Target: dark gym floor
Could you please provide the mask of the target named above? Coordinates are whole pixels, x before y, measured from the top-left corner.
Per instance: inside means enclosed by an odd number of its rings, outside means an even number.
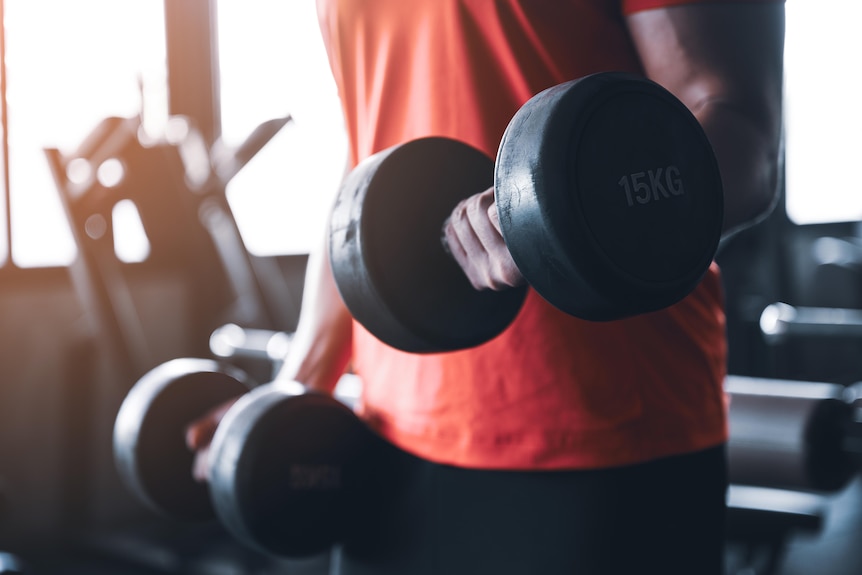
[[[328,557],[316,557],[305,560],[280,561],[266,557],[239,544],[217,525],[190,526],[162,521],[152,523],[106,532],[80,534],[62,542],[55,542],[46,549],[20,550],[25,566],[24,575],[263,575],[329,575]]]
[[[51,550],[23,550],[28,574],[39,575],[274,575],[329,575],[329,565],[326,556],[299,561],[277,561],[263,557],[242,547],[215,525],[192,528],[160,522],[148,525],[78,538],[74,541],[52,546]],[[843,492],[830,496],[823,531],[815,535],[800,535],[793,537],[786,547],[777,575],[862,575],[862,480],[857,478]],[[756,570],[739,569],[738,560],[730,550],[727,575],[759,575]]]
[[[831,498],[823,532],[815,536],[797,536],[788,546],[780,575],[862,575],[862,481],[857,477],[846,489]]]

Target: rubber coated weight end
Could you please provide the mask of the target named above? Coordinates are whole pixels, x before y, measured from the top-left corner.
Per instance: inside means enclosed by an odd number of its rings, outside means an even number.
[[[367,463],[373,435],[351,410],[330,396],[319,394],[292,395],[279,389],[277,383],[260,387],[241,399],[228,411],[213,440],[210,488],[214,506],[223,525],[241,541],[264,552],[281,557],[304,557],[322,552],[340,540],[353,523],[352,506],[361,500],[370,472]]]
[[[495,179],[496,198],[504,238],[516,264],[533,287],[553,305],[571,314],[589,320],[612,320],[661,309],[682,299],[694,289],[712,262],[720,237],[723,220],[723,197],[720,176],[713,151],[698,121],[683,104],[665,89],[644,78],[622,73],[600,73],[550,88],[528,101],[511,120],[498,151]]]
[[[847,388],[843,385],[819,382],[787,381],[731,376],[724,383],[730,399],[728,456],[731,483],[808,491],[835,492],[843,489],[858,472],[857,464],[848,450],[848,432],[854,430],[854,408],[846,399]]]
[[[253,384],[243,372],[232,367],[207,359],[182,358],[169,361],[154,368],[138,380],[124,399],[116,417],[113,435],[113,449],[115,461],[121,479],[135,496],[155,511],[172,518],[188,520],[207,520],[215,517],[206,485],[195,481],[192,476],[193,454],[185,445],[185,430],[188,424],[229,399],[246,393]]]
[[[525,287],[499,291],[476,291],[454,260],[444,249],[441,240],[443,225],[459,201],[492,187],[494,169],[493,160],[469,145],[448,138],[432,137],[414,140],[371,156],[353,170],[343,185],[330,218],[330,253],[334,278],[344,301],[353,316],[376,337],[391,346],[409,352],[440,352],[468,348],[488,341],[504,330],[518,313],[526,294]]]

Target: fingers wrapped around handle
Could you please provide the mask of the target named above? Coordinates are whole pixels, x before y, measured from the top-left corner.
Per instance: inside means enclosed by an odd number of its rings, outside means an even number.
[[[464,272],[474,288],[478,290],[484,289],[499,290],[523,285],[525,281],[510,254],[500,230],[493,189],[489,189],[459,202],[444,226],[444,238],[453,257]]]

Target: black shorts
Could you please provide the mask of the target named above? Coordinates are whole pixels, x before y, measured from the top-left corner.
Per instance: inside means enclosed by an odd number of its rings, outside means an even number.
[[[388,445],[380,452],[376,493],[361,504],[359,526],[335,552],[332,573],[343,575],[540,575],[603,574],[721,575],[727,472],[725,447],[630,466],[599,470],[538,472],[471,470],[427,462]]]

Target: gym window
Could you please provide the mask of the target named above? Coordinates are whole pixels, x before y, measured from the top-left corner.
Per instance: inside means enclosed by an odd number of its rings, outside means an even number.
[[[150,0],[3,0],[2,118],[3,122],[3,199],[0,203],[0,264],[28,267],[66,265],[75,257],[75,247],[41,148],[50,146],[71,150],[104,116],[141,114],[145,124],[156,131],[167,117],[164,2]],[[317,241],[345,163],[346,145],[335,89],[329,75],[312,2],[216,0],[221,130],[225,142],[237,142],[260,122],[289,112],[295,121],[279,133],[228,185],[228,197],[249,250],[258,255],[307,252]],[[787,2],[785,119],[786,123],[786,201],[788,216],[797,224],[862,220],[862,192],[854,168],[862,154],[862,116],[852,113],[861,82],[846,64],[862,47],[852,26],[862,18],[862,5],[844,0],[824,0],[818,3]],[[119,238],[132,259],[146,257],[145,238]],[[130,234],[141,232],[133,225]]]
[[[0,259],[19,267],[66,266],[75,256],[74,242],[42,148],[74,149],[102,118],[111,115],[132,116],[142,112],[146,122],[155,122],[166,113],[164,15],[163,3],[150,0],[3,0],[4,58],[3,81],[5,122],[4,163],[6,197],[0,244]]]
[[[347,144],[337,92],[329,67],[318,25],[315,3],[278,0],[217,0],[222,139],[229,143],[239,143],[257,124],[289,113],[293,119],[227,186],[227,196],[246,246],[254,255],[306,254],[322,241],[326,220],[346,165]]]
[[[862,220],[862,183],[858,168],[862,154],[862,114],[857,113],[862,85],[854,62],[862,51],[862,41],[857,26],[862,17],[862,3],[845,0],[822,0],[818,2],[788,1],[786,6],[785,86],[786,163],[786,205],[789,218],[797,224],[806,224]]]
[[[0,0],[3,26],[2,84],[3,154],[3,198],[0,202],[0,264],[25,268],[68,265],[75,257],[74,241],[43,151],[48,146],[73,151],[104,117],[140,115],[147,132],[163,132],[169,109],[166,55],[165,1],[145,0]],[[346,162],[346,144],[337,97],[319,35],[313,2],[210,0],[215,7],[219,69],[215,100],[220,103],[222,138],[228,145],[242,140],[260,122],[289,113],[294,119],[228,184],[228,197],[247,246],[258,255],[305,253],[320,241],[327,213]],[[148,248],[133,206],[123,205],[115,215],[131,223],[115,229],[118,254],[125,262],[145,260]]]

